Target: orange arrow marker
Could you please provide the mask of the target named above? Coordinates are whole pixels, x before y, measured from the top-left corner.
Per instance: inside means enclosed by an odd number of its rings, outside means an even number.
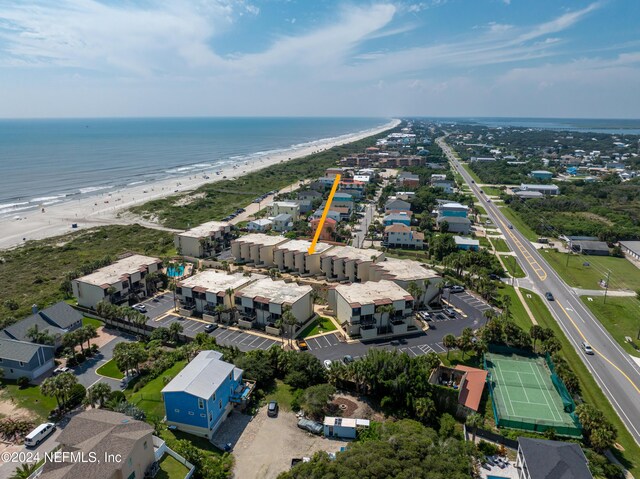
[[[333,199],[339,185],[341,175],[337,174],[335,178],[327,201],[317,228],[311,245],[308,250],[309,255],[315,253],[315,247],[318,240],[329,210]]]

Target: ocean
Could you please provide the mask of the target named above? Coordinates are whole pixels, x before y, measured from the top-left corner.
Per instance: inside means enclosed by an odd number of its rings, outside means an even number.
[[[215,171],[227,165],[255,161],[262,157],[306,147],[318,141],[336,138],[385,125],[390,119],[372,118],[160,118],[156,119],[92,119],[0,120],[0,218],[68,200],[130,186],[158,181],[169,178]]]

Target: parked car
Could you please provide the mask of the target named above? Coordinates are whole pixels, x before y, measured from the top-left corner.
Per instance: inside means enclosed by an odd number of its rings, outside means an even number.
[[[204,327],[204,331],[208,333],[215,331],[219,326],[215,323],[209,323]]]
[[[450,291],[452,293],[460,293],[465,291],[465,289],[463,286],[455,285],[453,286],[451,286]]]
[[[279,409],[278,403],[276,401],[272,401],[268,403],[267,412],[268,417],[277,417]]]
[[[554,297],[551,292],[546,292],[545,294],[545,298],[549,301],[554,301]]]
[[[27,447],[34,447],[38,445],[52,433],[56,428],[55,423],[43,423],[30,432],[25,438],[24,443]]]
[[[139,303],[134,305],[133,304],[132,308],[142,313],[146,313],[147,311],[147,309],[145,305],[141,303]]]
[[[308,346],[305,340],[304,339],[300,339],[296,341],[297,345],[300,350],[307,350],[308,348]]]
[[[328,359],[325,359],[323,363],[324,367],[328,370],[330,370],[332,366],[332,361]]]
[[[350,355],[346,355],[343,357],[343,361],[345,364],[349,364],[355,361],[353,357]]]
[[[305,418],[301,418],[297,424],[299,428],[318,435],[322,434],[323,430],[323,425],[315,421]]]
[[[61,366],[55,369],[54,368],[53,374],[55,375],[67,372],[69,372],[72,370],[68,367],[65,367]]]
[[[501,279],[499,275],[494,274],[490,274],[488,275],[489,279],[499,281]]]
[[[455,318],[456,317],[455,310],[454,310],[451,308],[447,308],[443,310],[443,313],[447,316],[451,318]]]
[[[585,341],[584,340],[581,344],[581,347],[585,354],[589,355],[593,355],[594,353],[594,352],[591,346]]]

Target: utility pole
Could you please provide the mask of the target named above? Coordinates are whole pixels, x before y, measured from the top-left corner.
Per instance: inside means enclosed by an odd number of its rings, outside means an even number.
[[[608,287],[610,275],[611,272],[609,271],[608,270],[607,275],[605,286],[604,303],[606,304],[607,295],[608,291]]]
[[[569,257],[571,255],[571,251],[569,251],[567,252],[567,256],[566,265],[564,266],[568,267]]]

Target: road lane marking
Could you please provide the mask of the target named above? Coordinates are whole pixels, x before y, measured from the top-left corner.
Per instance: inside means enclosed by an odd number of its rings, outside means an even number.
[[[592,346],[593,351],[601,357],[617,370],[633,387],[640,395],[640,389],[627,374],[623,371],[614,363],[607,357],[594,347]],[[564,313],[573,325],[574,327],[585,342],[588,342],[586,338],[573,319],[568,313],[566,309],[562,305],[560,302],[556,301]]]

